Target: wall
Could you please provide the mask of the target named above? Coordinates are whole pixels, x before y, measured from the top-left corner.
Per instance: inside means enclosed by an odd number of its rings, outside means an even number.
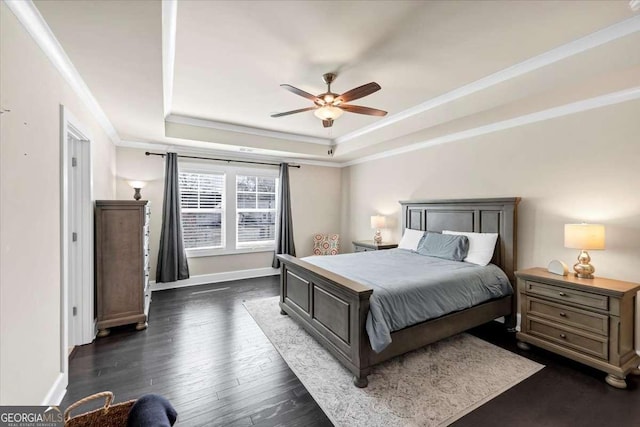
[[[60,290],[60,104],[65,105],[89,130],[92,136],[93,176],[93,193],[95,198],[113,198],[115,194],[115,148],[85,107],[3,2],[0,6],[0,106],[11,111],[0,115],[0,267],[0,404],[40,405],[60,373]]]
[[[298,256],[307,256],[312,254],[312,235],[317,232],[339,232],[340,216],[340,202],[341,168],[335,168],[303,165],[300,169],[290,168],[290,180],[294,229],[294,237]],[[162,216],[164,161],[160,156],[144,156],[144,150],[117,147],[117,199],[130,199],[134,192],[127,184],[126,180],[142,180],[149,182],[142,192],[143,199],[150,200],[152,209],[150,242],[151,250],[150,278],[154,281]],[[274,255],[272,251],[252,253],[189,258],[189,265],[191,276],[196,276],[242,270],[270,267]]]
[[[546,266],[551,259],[560,259],[573,266],[579,251],[563,248],[563,224],[582,221],[606,224],[606,251],[592,251],[591,256],[599,276],[640,282],[640,271],[635,266],[640,258],[640,166],[639,121],[640,100],[616,105],[520,127],[462,141],[437,146],[349,167],[343,173],[344,206],[342,216],[343,233],[349,238],[370,238],[369,216],[378,212],[388,216],[397,223],[382,236],[395,240],[399,239],[401,224],[399,200],[515,196],[523,197],[518,212],[518,268]]]

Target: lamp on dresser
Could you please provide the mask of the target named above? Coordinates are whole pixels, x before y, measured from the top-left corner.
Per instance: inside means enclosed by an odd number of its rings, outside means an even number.
[[[145,187],[147,183],[144,181],[139,181],[129,180],[131,181],[127,181],[130,187],[134,189],[134,196],[133,196],[135,200],[140,200],[141,198],[141,189]]]
[[[382,242],[382,238],[381,234],[380,229],[386,227],[386,219],[384,216],[378,215],[373,215],[375,216],[371,216],[371,227],[372,229],[376,229],[376,232],[373,239],[376,244],[380,244]]]
[[[578,257],[578,262],[574,266],[575,274],[577,278],[593,279],[595,270],[594,266],[590,264],[591,258],[586,250],[601,250],[605,249],[605,232],[604,225],[598,224],[590,224],[583,223],[579,224],[566,224],[564,231],[564,245],[566,248],[579,249],[581,251]]]

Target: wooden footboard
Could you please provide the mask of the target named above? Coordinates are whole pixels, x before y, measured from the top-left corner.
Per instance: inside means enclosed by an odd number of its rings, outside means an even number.
[[[369,373],[370,365],[370,347],[365,330],[366,319],[369,309],[369,299],[372,289],[353,281],[289,255],[277,255],[282,264],[281,271],[280,307],[283,312],[291,316],[355,375],[357,385],[361,387],[366,386],[366,377]]]

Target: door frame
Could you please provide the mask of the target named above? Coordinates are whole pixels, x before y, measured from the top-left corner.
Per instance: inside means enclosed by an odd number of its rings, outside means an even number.
[[[82,207],[82,221],[78,233],[79,241],[84,249],[82,253],[82,278],[79,295],[80,308],[78,312],[80,329],[78,336],[82,344],[91,342],[95,336],[93,257],[93,193],[91,135],[87,128],[64,105],[60,105],[60,185],[61,233],[60,237],[61,247],[61,307],[60,314],[61,336],[61,371],[68,383],[69,312],[70,308],[69,303],[70,290],[69,285],[70,274],[69,269],[69,244],[71,233],[69,222],[69,172],[70,166],[68,137],[72,136],[83,142],[83,146],[79,151],[83,153],[84,161],[80,161],[82,180],[89,185],[82,185],[82,193],[80,198]]]

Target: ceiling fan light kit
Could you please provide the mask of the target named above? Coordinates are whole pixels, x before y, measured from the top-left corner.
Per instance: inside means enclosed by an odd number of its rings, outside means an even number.
[[[334,121],[342,115],[345,111],[359,114],[379,116],[387,115],[386,111],[360,106],[347,104],[348,102],[365,97],[381,89],[380,85],[374,82],[363,85],[346,92],[341,95],[331,92],[331,84],[338,76],[334,73],[327,73],[323,75],[323,79],[327,86],[327,91],[316,96],[287,84],[283,84],[280,86],[291,92],[308,99],[314,102],[315,106],[281,113],[272,114],[271,117],[275,118],[284,116],[313,110],[315,116],[321,119],[324,127],[331,127]]]
[[[327,105],[316,109],[314,112],[315,116],[322,120],[330,120],[328,119],[334,120],[338,118],[342,115],[344,111],[336,106],[331,105]]]

